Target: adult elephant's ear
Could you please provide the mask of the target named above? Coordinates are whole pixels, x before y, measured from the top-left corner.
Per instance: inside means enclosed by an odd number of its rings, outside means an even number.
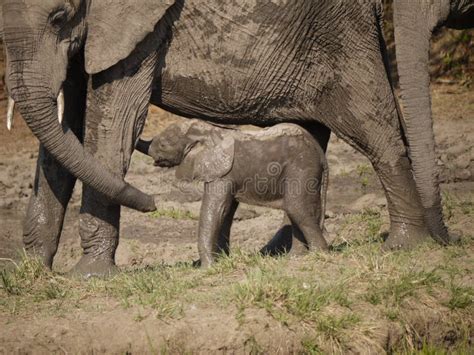
[[[189,181],[197,180],[207,182],[213,181],[228,174],[232,168],[234,162],[235,144],[234,138],[230,137],[225,137],[221,142],[210,147],[196,147],[187,155],[176,171],[176,177],[179,179]]]
[[[91,0],[88,11],[87,20],[88,31],[85,49],[86,71],[90,74],[94,74],[109,68],[127,57],[134,49],[147,35],[153,31],[156,25],[165,14],[168,9],[174,4],[175,0],[124,0],[120,1],[112,0]]]

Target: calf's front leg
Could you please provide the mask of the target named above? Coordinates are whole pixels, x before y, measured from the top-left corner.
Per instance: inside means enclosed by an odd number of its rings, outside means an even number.
[[[225,221],[234,209],[234,199],[231,193],[231,187],[228,182],[219,180],[205,184],[205,189],[200,212],[200,216],[198,236],[198,248],[202,267],[206,268],[212,265],[220,251],[219,238]]]

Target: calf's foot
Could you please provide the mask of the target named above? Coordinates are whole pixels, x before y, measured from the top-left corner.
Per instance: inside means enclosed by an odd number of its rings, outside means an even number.
[[[199,260],[199,266],[203,269],[207,269],[211,267],[215,264],[215,258],[211,257],[203,256],[205,257],[201,256],[201,257]]]

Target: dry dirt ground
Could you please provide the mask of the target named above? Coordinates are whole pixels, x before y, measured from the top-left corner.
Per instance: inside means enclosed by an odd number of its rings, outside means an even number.
[[[381,253],[380,242],[388,226],[386,203],[381,187],[367,159],[333,136],[329,148],[330,179],[327,216],[328,239],[337,246],[331,254],[279,259],[263,258],[254,253],[274,234],[283,216],[280,211],[244,205],[239,208],[231,237],[233,255],[207,271],[192,268],[191,261],[197,259],[196,229],[200,203],[199,186],[189,185],[185,190],[175,182],[173,170],[154,167],[150,159],[135,152],[127,181],[160,198],[159,210],[153,214],[143,214],[123,208],[117,263],[124,271],[113,280],[71,280],[60,275],[73,266],[81,254],[78,226],[81,187],[78,183],[69,207],[53,273],[46,272],[33,260],[21,256],[22,240],[21,223],[32,188],[38,144],[17,115],[12,133],[8,132],[3,120],[0,129],[0,259],[0,353],[143,353],[202,353],[213,352],[286,353],[351,352],[366,353],[456,350],[472,354],[473,324],[474,174],[474,91],[459,86],[437,85],[433,89],[435,127],[447,221],[451,229],[462,235],[461,245],[444,248],[431,244],[411,252]],[[177,118],[152,107],[144,135],[149,137]],[[5,117],[5,99],[0,104],[0,118]]]

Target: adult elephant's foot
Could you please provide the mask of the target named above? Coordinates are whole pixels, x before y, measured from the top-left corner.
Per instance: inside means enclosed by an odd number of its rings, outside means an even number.
[[[118,269],[115,263],[115,253],[118,246],[119,236],[119,228],[120,206],[112,204],[85,185],[83,192],[83,203],[80,214],[79,231],[83,253],[82,257],[69,274],[85,278],[96,277],[110,277],[117,273]]]
[[[106,278],[111,277],[115,275],[119,272],[119,268],[116,265],[113,259],[105,258],[96,258],[89,256],[82,256],[78,263],[68,273],[68,275],[74,277],[78,277],[87,279],[93,277]]]
[[[391,250],[400,250],[398,249],[406,250],[411,249],[421,244],[431,241],[431,238],[428,230],[425,226],[421,225],[417,225],[401,222],[392,223],[389,235],[383,246],[383,249],[388,251]]]
[[[431,240],[430,234],[425,222],[424,209],[418,194],[413,177],[409,160],[406,156],[390,157],[376,162],[374,166],[385,190],[390,218],[390,233],[384,245],[384,249],[388,250],[403,249],[410,249],[420,244]]]
[[[448,232],[448,229],[444,222],[443,217],[442,211],[441,202],[439,202],[438,206],[430,208],[426,208],[424,213],[425,215],[425,220],[429,230],[430,234],[434,240],[443,245],[446,245],[458,243],[460,240],[459,236]]]

